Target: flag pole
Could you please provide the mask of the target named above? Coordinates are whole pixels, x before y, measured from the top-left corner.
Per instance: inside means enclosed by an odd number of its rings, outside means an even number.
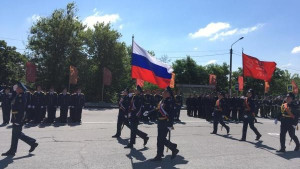
[[[103,74],[102,83],[103,81],[102,86],[102,101],[103,103],[103,98],[104,94],[103,91],[104,93],[104,67],[103,69],[102,76]]]
[[[133,56],[133,52],[134,38],[134,33],[132,36],[132,40],[131,53],[131,57]],[[136,87],[137,85],[137,78],[136,80]],[[132,58],[131,59],[131,66],[132,64]],[[132,69],[132,66],[131,67]]]

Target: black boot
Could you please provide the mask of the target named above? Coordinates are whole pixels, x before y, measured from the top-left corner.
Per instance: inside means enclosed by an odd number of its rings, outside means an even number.
[[[34,143],[31,147],[29,151],[29,152],[33,152],[38,145],[38,143]]]
[[[260,134],[261,135],[257,135],[255,140],[259,140],[260,139],[262,135]]]
[[[226,129],[227,131],[227,135],[228,133],[229,135],[230,129],[229,125]]]
[[[116,134],[111,137],[113,138],[119,138],[121,136],[117,134]]]
[[[278,153],[282,153],[286,152],[285,149],[281,148],[282,149],[275,151]]]
[[[154,162],[158,161],[162,161],[162,157],[158,155],[152,159],[150,160]]]
[[[174,149],[176,150],[172,151],[172,154],[171,159],[174,159],[178,153],[180,151],[178,149]]]

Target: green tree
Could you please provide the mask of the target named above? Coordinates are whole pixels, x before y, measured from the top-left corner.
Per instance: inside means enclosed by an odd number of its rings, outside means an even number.
[[[27,60],[27,58],[23,55],[16,51],[16,47],[8,46],[6,42],[4,40],[0,40],[0,80],[1,84],[6,84],[10,85],[14,84],[17,81],[25,81],[25,64]]]

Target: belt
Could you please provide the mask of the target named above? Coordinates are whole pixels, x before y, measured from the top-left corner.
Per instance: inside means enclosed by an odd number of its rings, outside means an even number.
[[[282,114],[283,117],[291,118],[295,118],[293,116]]]
[[[159,117],[158,120],[168,120],[168,118],[166,117]]]

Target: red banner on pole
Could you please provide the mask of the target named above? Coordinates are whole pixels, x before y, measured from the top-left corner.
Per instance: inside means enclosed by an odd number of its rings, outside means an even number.
[[[110,70],[108,68],[104,67],[103,70],[103,84],[107,86],[111,85],[112,79],[112,74]]]
[[[251,77],[256,79],[260,79],[265,81],[270,82],[273,74],[276,68],[276,63],[274,62],[269,62],[261,61],[254,57],[247,55],[243,53],[242,55],[243,57],[243,75],[246,77]]]
[[[243,91],[244,84],[243,80],[243,76],[239,76],[238,78],[239,90],[239,91]]]
[[[172,73],[172,77],[170,83],[170,88],[174,88],[175,86],[175,73]]]
[[[216,75],[212,74],[210,74],[209,77],[209,85],[216,85],[217,81],[216,80]]]
[[[293,92],[294,94],[298,94],[298,87],[294,80],[292,80]]]
[[[78,71],[76,67],[72,66],[70,66],[70,70],[69,81],[70,84],[77,84],[78,78]]]
[[[269,88],[270,88],[269,82],[265,81],[265,93],[268,93],[269,92]]]
[[[26,64],[26,81],[29,83],[34,83],[36,80],[36,67],[34,63],[28,62]]]
[[[144,80],[140,79],[136,79],[136,86],[140,85],[138,86],[142,87],[144,86]]]

